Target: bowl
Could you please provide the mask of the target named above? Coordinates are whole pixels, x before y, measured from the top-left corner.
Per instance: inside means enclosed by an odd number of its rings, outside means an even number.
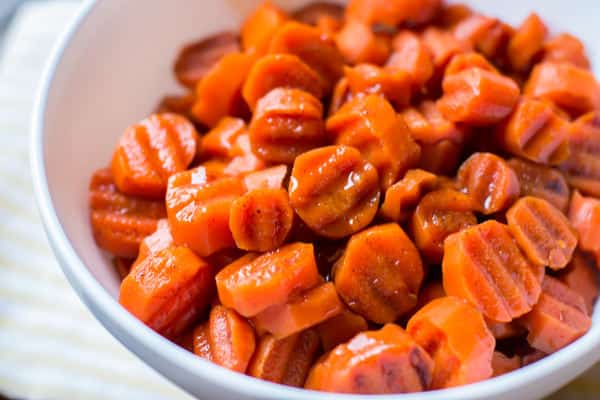
[[[31,143],[31,163],[36,198],[50,243],[65,274],[74,289],[97,319],[124,345],[153,368],[188,392],[203,399],[356,399],[360,396],[311,392],[265,382],[232,372],[191,354],[150,330],[117,303],[119,280],[109,260],[94,243],[89,222],[87,195],[88,180],[94,170],[108,163],[115,143],[125,127],[149,114],[162,95],[178,91],[178,87],[170,71],[177,51],[184,43],[224,29],[236,29],[245,16],[260,0],[148,0],[141,2],[115,0],[87,1],[57,45],[47,66],[37,101]],[[600,309],[596,309],[593,327],[586,335],[566,348],[534,364],[497,378],[453,389],[416,394],[377,396],[378,399],[420,400],[539,398],[561,387],[600,359]],[[542,3],[524,0],[482,1],[466,1],[484,12],[500,17],[516,24],[535,8],[554,30],[566,29],[586,40],[593,65],[600,66],[600,45],[591,39],[600,36],[600,26],[591,10],[597,5],[595,0],[547,0]],[[290,9],[310,2],[301,0],[281,1],[280,6]]]

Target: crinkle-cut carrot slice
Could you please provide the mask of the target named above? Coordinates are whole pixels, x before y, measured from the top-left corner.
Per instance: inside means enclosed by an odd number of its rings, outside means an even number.
[[[338,79],[342,76],[344,60],[334,41],[331,37],[322,34],[318,28],[292,21],[285,24],[277,30],[272,39],[269,48],[269,53],[278,53],[293,54],[297,56],[320,75],[325,85],[325,92],[329,93]]]
[[[472,67],[449,75],[445,75],[442,83],[443,95],[438,102],[438,106],[444,117],[454,122],[461,122],[468,125],[481,126],[491,125],[499,122],[509,115],[518,100],[520,91],[516,83],[511,79],[498,73],[477,67]]]
[[[113,260],[113,264],[117,273],[118,273],[119,277],[121,281],[127,276],[130,271],[131,268],[134,261],[135,260],[121,257],[114,257]]]
[[[322,346],[325,351],[328,351],[341,344],[346,342],[359,333],[368,329],[367,321],[361,316],[353,312],[346,308],[339,314],[319,324],[316,329],[319,335]]]
[[[289,192],[291,205],[305,224],[318,234],[331,238],[341,238],[352,234],[362,229],[372,221],[377,211],[380,195],[378,174],[376,168],[362,157],[359,151],[352,147],[339,145],[319,148],[305,153],[296,158],[292,171],[289,186]]]
[[[577,238],[567,218],[561,211],[545,200],[530,196],[526,196],[518,200],[506,213],[508,225],[515,239],[523,251],[533,263],[549,267],[554,270],[562,269],[568,264],[577,245]]]
[[[520,336],[522,336],[525,332],[524,328],[515,321],[509,322],[501,322],[486,320],[487,325],[489,329],[497,340],[500,340],[514,338]]]
[[[328,282],[300,294],[290,299],[287,303],[274,305],[266,309],[252,318],[257,331],[270,333],[277,338],[281,338],[286,337],[312,327],[330,318],[340,314],[344,308],[343,304],[339,298],[333,283]]]
[[[479,311],[463,299],[449,296],[434,300],[418,311],[408,322],[407,331],[420,346],[427,351],[433,360],[434,365],[430,389],[439,389],[458,386],[483,380],[492,376],[492,361],[495,344],[495,340],[485,323],[484,319]]]
[[[251,146],[250,137],[248,132],[242,132],[235,140],[229,152],[229,156],[226,163],[223,168],[223,175],[242,178],[251,173],[263,170],[267,164],[253,152]]]
[[[415,25],[423,24],[432,20],[439,11],[442,5],[442,0],[350,0],[347,5],[346,10],[346,18],[359,20],[369,25],[376,23],[393,26],[403,23],[409,23]]]
[[[249,129],[250,141],[254,153],[264,160],[274,163],[282,163],[291,164],[297,156],[313,148],[324,145],[326,141],[324,125],[322,118],[323,111],[321,102],[311,94],[300,89],[274,88],[258,101]]]
[[[539,54],[543,47],[544,42],[548,33],[548,29],[544,23],[536,13],[531,13],[522,23],[517,29],[508,44],[507,51],[508,60],[510,65],[514,71],[523,72],[527,71],[531,66],[535,57]]]
[[[465,229],[446,238],[442,266],[444,287],[448,295],[464,298],[473,304],[490,320],[500,322],[508,322],[530,311],[537,302],[541,292],[541,285],[544,274],[544,266],[531,263],[521,251],[510,233],[508,226],[494,220],[490,220],[478,225]]]
[[[466,52],[471,51],[471,45],[466,41],[460,40],[450,32],[434,27],[428,27],[423,32],[421,37],[424,44],[429,50],[433,58],[434,72],[440,74],[441,74],[450,60],[454,55]]]
[[[264,1],[246,18],[241,27],[241,39],[242,47],[245,52],[259,56],[265,54],[268,50],[270,44],[274,34],[288,19],[288,17],[285,12],[276,6],[270,0]]]
[[[237,247],[244,250],[261,252],[273,250],[281,245],[287,237],[292,227],[294,212],[290,204],[287,192],[283,189],[273,189],[265,188],[250,191],[234,201],[231,205],[229,219],[229,226]]]
[[[505,160],[491,153],[473,153],[461,166],[458,171],[457,178],[457,183],[472,200],[477,210],[485,214],[492,214],[506,209],[519,197],[520,191],[520,184],[517,176]]]
[[[568,139],[570,150],[569,156],[559,167],[565,174],[569,184],[583,193],[589,195],[600,197],[600,113],[595,111],[586,114],[572,122]]]
[[[257,189],[278,189],[282,188],[288,175],[288,167],[285,165],[279,165],[271,167],[262,170],[250,173],[244,176],[243,180],[247,190],[249,191]]]
[[[213,127],[225,116],[245,117],[248,113],[248,107],[241,95],[242,86],[255,60],[254,56],[244,53],[235,52],[223,56],[206,74],[197,84],[195,92],[195,101],[190,112],[195,120],[209,127]]]
[[[454,3],[450,4],[443,4],[436,18],[433,22],[443,28],[448,29],[452,29],[460,22],[474,14],[473,10],[468,6],[462,3]]]
[[[197,147],[198,135],[192,123],[180,115],[167,113],[152,115],[127,129],[120,139],[113,155],[111,168],[115,183],[121,192],[132,195],[151,198],[160,198],[164,196],[169,176],[186,169],[194,158]]]
[[[163,201],[149,200],[122,194],[116,186],[110,168],[104,168],[94,172],[90,181],[89,190],[89,197],[90,217],[94,238],[98,246],[117,256],[128,258],[135,258],[138,253],[138,249],[142,240],[156,229],[158,220],[167,216]]]
[[[421,143],[421,159],[417,167],[439,175],[454,175],[460,163],[464,150],[464,144],[455,142],[449,139],[443,139],[433,144],[427,143]]]
[[[600,200],[592,197],[584,197],[576,190],[572,197],[568,217],[571,225],[577,233],[579,240],[578,244],[580,249],[592,253],[597,257],[597,262],[600,257]]]
[[[155,108],[154,113],[170,113],[179,114],[191,120],[191,108],[194,102],[195,96],[193,91],[190,91],[183,94],[172,95],[168,95],[164,96]]]
[[[209,316],[208,327],[208,340],[212,355],[211,360],[215,363],[231,370],[244,373],[245,372],[256,347],[256,342],[254,330],[248,321],[233,310],[223,306],[217,305],[212,308]]]
[[[302,23],[319,27],[324,19],[334,19],[340,26],[344,18],[345,7],[342,5],[325,1],[314,1],[295,10],[292,14],[293,19]]]
[[[317,286],[323,280],[318,273],[312,244],[300,243],[293,243],[259,256],[250,253],[222,269],[216,276],[217,287],[221,303],[226,306],[232,308],[245,317],[252,317],[271,306],[285,303],[294,295]]]
[[[543,282],[543,290],[539,300],[530,313],[521,318],[521,322],[528,330],[527,341],[534,348],[548,354],[555,352],[566,346],[585,334],[591,326],[591,320],[588,316],[585,302],[582,296],[555,278],[546,275]]]
[[[207,256],[217,251],[235,245],[229,226],[229,210],[233,201],[246,192],[242,180],[238,178],[213,176],[210,170],[202,166],[172,176],[169,180],[169,185],[166,196],[167,212],[172,235],[177,243],[185,244],[201,256]]]
[[[222,32],[204,38],[204,39],[191,43],[182,48],[177,57],[174,66],[175,77],[183,85],[193,89],[196,85],[208,72],[219,59],[227,54],[240,51],[240,45],[238,35],[232,32]]]
[[[470,68],[480,68],[480,69],[495,73],[500,73],[485,57],[478,53],[474,52],[465,52],[453,56],[446,67],[444,74],[448,76],[459,73]]]
[[[521,196],[532,196],[544,199],[552,204],[562,212],[566,212],[569,203],[570,191],[566,180],[562,173],[555,169],[528,161],[517,158],[513,158],[508,161],[508,165],[516,174],[519,180]]]
[[[587,314],[591,315],[593,311],[594,305],[598,297],[600,288],[600,283],[598,277],[598,271],[595,261],[586,254],[576,251],[569,265],[561,273],[557,278],[575,292],[581,295],[585,302]]]
[[[358,20],[351,19],[345,21],[344,25],[335,35],[335,42],[346,63],[351,64],[365,63],[382,64],[386,61],[391,51],[391,46],[389,38],[375,33],[370,26]]]
[[[210,361],[213,361],[213,354],[211,344],[209,338],[209,325],[207,322],[197,326],[192,333],[192,349],[195,354]]]
[[[272,382],[285,384],[291,386],[302,387],[310,369],[320,350],[319,337],[314,329],[309,329],[281,339],[276,339],[273,335],[267,334],[261,337],[247,372],[251,376]]]
[[[375,95],[354,97],[340,108],[335,114],[328,119],[326,125],[327,133],[335,139],[335,144],[351,146],[358,149],[368,162],[377,168],[381,187],[385,189],[398,180],[407,170],[416,166],[420,158],[420,147],[413,139],[403,119],[398,116],[391,105],[382,97]]]
[[[361,94],[377,94],[382,96],[398,109],[402,109],[409,104],[411,93],[411,86],[410,77],[407,72],[400,69],[381,68],[372,64],[363,63],[352,67],[345,67],[344,71],[347,78],[349,87],[352,95],[357,96]]]
[[[600,87],[598,83],[591,72],[587,70],[566,62],[553,62],[547,61],[539,63],[534,67],[524,88],[524,93],[533,97],[543,98],[549,100],[561,108],[575,115],[579,115],[600,108]]]
[[[450,235],[477,224],[477,219],[473,213],[474,205],[470,197],[460,192],[450,189],[441,189],[426,194],[420,201],[413,214],[410,226],[415,243],[426,261],[430,263],[440,263],[444,253],[444,240]]]
[[[380,208],[380,215],[387,220],[397,222],[404,222],[409,219],[423,195],[433,189],[437,182],[437,176],[421,169],[412,169],[407,171],[403,178],[389,187],[385,193],[385,198]]]
[[[543,52],[542,61],[561,62],[567,62],[581,68],[588,69],[590,68],[590,63],[583,43],[576,37],[567,33],[562,33],[546,41],[543,46]]]
[[[202,137],[201,142],[201,153],[202,157],[207,158],[215,157],[216,158],[228,158],[233,147],[239,137],[248,131],[244,119],[226,116],[220,120],[217,124]]]
[[[513,34],[513,30],[510,26],[495,18],[473,13],[460,20],[452,27],[452,31],[455,37],[462,41],[467,41],[476,50],[488,59],[500,64],[504,61],[508,44]]]
[[[167,219],[158,219],[156,230],[151,234],[145,237],[140,243],[139,248],[138,259],[143,259],[149,255],[154,254],[175,244],[171,233],[169,224]]]
[[[509,357],[502,353],[498,351],[494,351],[492,361],[493,377],[500,376],[513,371],[521,367],[521,358],[517,355]]]
[[[252,110],[255,108],[258,101],[270,91],[278,87],[300,89],[309,93],[318,98],[322,98],[325,93],[325,84],[321,81],[322,77],[298,57],[292,54],[267,54],[256,61],[249,73],[242,89],[242,93],[243,97]]]
[[[305,388],[315,390],[343,393],[368,394],[404,393],[425,391],[429,388],[434,367],[430,357],[400,326],[393,324],[386,324],[381,330],[362,332],[357,335],[347,343],[337,346],[313,366],[306,381]]]
[[[344,104],[352,98],[352,94],[349,87],[348,83],[348,79],[345,77],[341,77],[338,81],[334,87],[334,88],[330,102],[329,108],[327,111],[327,115],[330,116],[334,115]]]
[[[189,248],[181,246],[171,246],[156,253],[148,254],[146,258],[136,261],[130,272],[121,284],[119,298],[119,302],[131,313],[145,324],[162,335],[171,338],[176,336],[185,330],[207,306],[214,291],[213,270],[211,266],[192,252]]]
[[[394,36],[392,44],[392,52],[385,64],[385,69],[399,69],[404,71],[409,74],[412,89],[415,93],[421,90],[423,86],[427,83],[434,73],[433,57],[429,49],[423,42],[418,35],[409,30],[403,30]]]
[[[424,276],[423,264],[417,248],[398,224],[389,222],[388,224],[374,226],[352,236],[343,255],[334,266],[334,282],[338,293],[351,310],[376,323],[385,323],[392,322],[415,306],[418,292]]]
[[[527,97],[523,97],[516,105],[509,117],[496,128],[496,136],[501,147],[510,153],[538,163],[556,165],[566,160],[569,155],[569,146],[568,142],[569,130],[569,124],[553,110],[551,105],[547,102]]]

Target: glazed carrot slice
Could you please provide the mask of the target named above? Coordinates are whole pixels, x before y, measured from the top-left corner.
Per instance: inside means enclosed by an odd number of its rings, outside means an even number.
[[[494,351],[492,361],[493,377],[500,376],[513,371],[521,367],[521,358],[517,355],[512,356],[514,357],[509,357],[498,351]]]
[[[411,86],[410,77],[407,72],[399,69],[380,68],[375,65],[363,63],[352,67],[345,67],[345,76],[347,77],[350,90],[353,96],[361,94],[378,94],[383,96],[392,104],[399,109],[406,107],[409,103],[411,92]]]
[[[210,130],[201,138],[201,153],[203,157],[208,158],[214,157],[219,158],[228,158],[235,143],[239,136],[246,132],[246,125],[243,119],[231,117],[224,117]]]
[[[594,260],[587,255],[581,252],[575,252],[573,258],[568,266],[561,273],[558,278],[563,283],[575,292],[581,295],[584,300],[586,306],[587,314],[591,315],[600,290],[597,269]]]
[[[249,322],[234,311],[223,306],[217,305],[212,308],[210,313],[208,325],[208,339],[212,355],[212,361],[219,365],[237,372],[245,372],[256,347],[255,334],[253,329]]]
[[[500,64],[503,60],[505,51],[509,41],[512,36],[512,28],[498,20],[481,14],[472,13],[462,19],[452,26],[452,32],[455,37],[461,41],[470,43],[473,48],[489,59]]]
[[[464,53],[457,54],[452,57],[445,70],[445,75],[448,76],[459,73],[470,68],[479,68],[490,72],[499,73],[497,69],[484,57],[478,53],[474,52],[466,52]]]
[[[235,245],[229,225],[229,210],[233,201],[245,192],[244,183],[238,178],[213,176],[210,170],[202,166],[172,176],[169,182],[166,198],[167,212],[172,234],[177,243],[184,244],[202,256],[207,256],[217,251]]]
[[[329,351],[338,345],[348,341],[357,334],[368,329],[367,321],[361,316],[345,308],[340,314],[329,319],[321,323],[317,326],[317,331],[319,335],[321,343],[325,351]]]
[[[414,92],[420,91],[433,75],[434,70],[433,57],[430,51],[416,34],[409,30],[403,30],[394,36],[392,44],[393,48],[392,53],[385,64],[385,68],[390,69],[399,69],[408,73],[410,77],[412,88]]]
[[[223,168],[223,174],[226,176],[230,176],[243,178],[247,174],[263,170],[267,164],[263,160],[253,153],[249,134],[247,131],[240,134],[235,140],[229,152],[229,156],[227,164]]]
[[[600,241],[597,239],[600,238],[600,200],[592,197],[584,197],[576,190],[572,197],[568,217],[571,225],[577,233],[579,239],[578,244],[580,249],[589,252],[600,258]]]
[[[287,237],[292,227],[294,213],[289,201],[287,192],[283,189],[273,189],[265,188],[250,191],[234,201],[231,205],[229,219],[229,225],[237,247],[244,250],[261,252],[273,250],[281,245]]]
[[[244,117],[248,114],[248,107],[241,96],[242,86],[255,60],[253,56],[243,53],[236,52],[227,54],[221,58],[206,74],[196,87],[194,104],[191,110],[192,116],[199,122],[209,127],[213,127],[226,115]]]
[[[440,74],[442,73],[447,64],[454,55],[469,51],[471,50],[471,45],[466,41],[462,41],[457,38],[450,32],[434,27],[428,27],[423,32],[421,37],[424,44],[429,50],[433,58],[434,72]]]
[[[440,0],[419,0],[415,1],[395,0],[391,1],[379,0],[350,0],[346,8],[346,17],[349,19],[358,19],[368,24],[379,23],[392,26],[398,25],[404,22],[415,25],[427,23],[437,14],[441,7],[442,3]]]
[[[531,13],[523,22],[516,31],[514,35],[510,40],[508,44],[507,51],[508,60],[513,70],[521,72],[527,71],[530,67],[534,58],[543,48],[543,45],[549,30],[537,14]]]
[[[204,38],[196,42],[188,44],[179,52],[174,65],[174,72],[178,81],[183,85],[193,89],[196,85],[208,72],[219,59],[227,54],[240,51],[240,46],[238,36],[232,32],[222,32]]]
[[[527,340],[532,347],[547,354],[555,352],[569,344],[587,332],[591,325],[591,320],[588,316],[584,300],[581,295],[577,293],[553,277],[547,276],[543,280],[543,290],[539,300],[530,313],[524,316],[521,321],[528,330]]]
[[[499,322],[508,322],[530,311],[537,302],[541,292],[541,283],[544,276],[544,266],[531,263],[522,253],[511,235],[508,227],[493,219],[448,236],[444,244],[444,255],[442,265],[444,287],[448,295],[464,298],[473,304],[484,314],[487,319]]]
[[[344,17],[344,8],[342,5],[323,1],[314,1],[294,11],[292,14],[293,19],[302,23],[319,27],[324,20],[329,19],[333,19],[340,26]]]
[[[459,3],[454,3],[450,4],[442,4],[441,8],[436,17],[434,23],[442,27],[442,28],[451,29],[455,27],[460,22],[474,14],[473,10],[465,4]]]
[[[121,284],[119,298],[119,302],[131,313],[150,328],[167,337],[172,338],[184,331],[198,316],[207,306],[214,291],[213,274],[213,268],[186,247],[180,246],[171,246],[136,262],[131,271]]]
[[[568,112],[577,115],[600,108],[600,88],[592,73],[587,70],[565,62],[551,62],[547,61],[538,64],[534,67],[524,88],[524,93],[533,97],[543,98],[553,102],[559,107],[564,109]]]
[[[517,104],[507,120],[496,128],[496,135],[501,146],[510,153],[538,163],[554,165],[561,163],[569,156],[568,136],[569,132],[568,122],[562,118],[553,110],[551,105],[544,101],[523,97]]]
[[[367,63],[371,63],[379,65],[385,62],[390,54],[391,48],[390,42],[388,38],[384,36],[375,34],[369,25],[354,19],[348,19],[335,36],[335,42],[346,63],[350,64]]]
[[[314,365],[308,376],[305,386],[308,389],[342,393],[369,394],[403,393],[418,392],[428,389],[431,379],[433,367],[432,360],[422,348],[400,327],[394,324],[387,324],[378,331],[369,331],[358,334],[346,344],[341,344]]]
[[[316,265],[312,244],[294,243],[283,246],[276,250],[259,256],[250,253],[221,270],[216,277],[217,287],[221,304],[234,309],[243,316],[251,317],[273,305],[286,303],[292,295],[314,287],[321,282]]]
[[[412,236],[418,248],[427,262],[434,263],[439,263],[444,253],[444,240],[450,235],[477,224],[477,220],[473,212],[474,204],[470,197],[453,189],[440,189],[427,194],[421,199],[414,212],[411,223]]]
[[[371,321],[382,323],[392,322],[415,306],[417,298],[417,293],[424,277],[423,263],[416,247],[399,225],[392,223],[372,227],[352,236],[341,259],[334,265],[334,282],[338,293],[351,310]]]
[[[213,361],[213,354],[211,344],[209,338],[209,326],[207,322],[198,326],[193,330],[192,337],[192,346],[193,352],[197,355],[210,361]]]
[[[130,271],[132,265],[134,261],[135,260],[120,257],[116,257],[113,259],[113,263],[121,281],[127,276]]]
[[[379,178],[376,169],[362,157],[358,150],[351,147],[341,145],[324,147],[306,152],[295,159],[291,175],[289,187],[290,202],[298,215],[312,230],[321,235],[332,238],[340,238],[358,231],[368,225],[374,218],[379,202]]]
[[[402,119],[398,117],[391,105],[382,97],[374,95],[354,97],[345,104],[332,116],[327,120],[326,127],[328,134],[335,138],[336,144],[352,146],[358,149],[368,162],[377,168],[382,189],[386,189],[399,178],[409,169],[416,166],[419,161],[420,149],[412,138],[406,125]]]
[[[468,194],[477,210],[485,214],[490,214],[504,210],[510,206],[518,197],[520,193],[520,184],[517,176],[505,160],[491,153],[474,153],[460,166],[457,176],[457,184]]]
[[[151,234],[145,237],[141,242],[139,246],[139,250],[138,259],[141,260],[152,254],[158,253],[158,252],[174,245],[174,241],[171,234],[169,224],[167,219],[160,219],[158,221],[156,230]]]
[[[276,88],[272,90],[258,101],[249,129],[250,139],[253,151],[263,159],[270,162],[291,164],[297,156],[311,149],[325,144],[326,139],[322,115],[323,111],[321,102],[311,94],[299,89]]]
[[[420,346],[427,351],[433,360],[434,365],[430,389],[438,389],[452,387],[480,381],[492,376],[492,362],[495,340],[486,325],[481,314],[472,306],[465,301],[455,297],[444,297],[432,301],[417,312],[408,322],[407,331]]]
[[[421,289],[418,294],[417,303],[414,309],[415,312],[419,310],[434,300],[439,298],[446,297],[446,294],[441,281],[435,280],[437,281],[432,281],[424,285]]]
[[[139,245],[145,237],[155,231],[159,219],[165,217],[166,213],[164,205],[161,201],[149,200],[126,195],[120,192],[114,182],[110,168],[96,170],[92,177],[89,186],[89,196],[90,218],[94,238],[98,246],[115,255],[126,258],[133,258],[137,257]]]
[[[302,293],[291,299],[286,303],[272,306],[257,314],[253,319],[254,324],[258,332],[269,332],[277,338],[281,338],[286,337],[317,325],[322,322],[341,313],[344,308],[343,304],[339,298],[333,283],[328,282]]]
[[[567,33],[562,33],[546,41],[543,46],[543,61],[560,62],[567,62],[581,68],[588,69],[590,68],[590,63],[583,44],[579,39],[574,36]]]
[[[128,128],[120,139],[113,156],[111,167],[115,183],[120,191],[127,194],[151,198],[160,198],[164,196],[169,175],[185,170],[193,160],[197,147],[198,135],[193,125],[185,118],[179,115],[166,113],[153,115]]]
[[[349,87],[348,83],[348,79],[345,77],[341,77],[338,81],[334,87],[334,88],[327,113],[330,116],[336,113],[346,102],[352,98],[352,94]]]
[[[421,159],[418,165],[419,168],[424,169],[432,173],[440,175],[453,175],[456,171],[460,163],[464,150],[464,144],[447,139],[444,139],[440,141],[432,144],[428,143],[421,143]]]
[[[511,322],[501,322],[486,320],[489,329],[497,340],[509,339],[521,336],[525,333],[525,331],[520,324],[518,324],[516,320]]]
[[[288,174],[288,168],[285,164],[272,167],[263,170],[250,173],[244,176],[244,183],[248,192],[257,189],[281,189]]]
[[[265,54],[268,50],[272,38],[276,31],[286,22],[288,18],[285,12],[276,6],[271,1],[265,0],[246,19],[242,25],[241,30],[241,40],[243,49],[248,53],[254,54],[259,56]]]
[[[170,95],[164,96],[156,107],[154,113],[170,113],[179,114],[189,119],[192,117],[190,112],[194,102],[194,92],[193,91],[178,95]]]
[[[402,222],[407,221],[423,195],[434,188],[437,182],[437,176],[421,169],[412,169],[407,171],[403,178],[388,188],[385,194],[385,199],[380,208],[380,215],[389,221]]]
[[[520,185],[520,190],[521,196],[532,196],[544,199],[563,212],[566,212],[569,202],[570,192],[565,178],[562,173],[555,169],[545,166],[517,158],[514,158],[508,161],[508,165],[517,175]]]
[[[577,243],[577,238],[573,231],[567,218],[562,212],[545,200],[530,196],[519,199],[507,212],[506,216],[510,230],[523,251],[533,263],[549,267],[555,270],[564,268],[571,259]]]

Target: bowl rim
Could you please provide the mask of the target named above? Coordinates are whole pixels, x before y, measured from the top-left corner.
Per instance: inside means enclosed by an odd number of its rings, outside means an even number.
[[[166,362],[181,371],[185,371],[191,377],[199,376],[217,386],[232,392],[268,399],[367,399],[412,400],[478,399],[510,392],[548,376],[573,363],[591,352],[598,354],[593,361],[600,359],[600,328],[594,328],[594,324],[588,333],[564,349],[519,370],[502,376],[455,388],[409,394],[367,395],[324,393],[274,384],[231,371],[198,357],[167,340],[146,326],[125,310],[93,276],[71,244],[58,218],[50,193],[45,169],[44,140],[46,106],[55,76],[60,67],[62,57],[69,48],[72,39],[91,15],[99,2],[95,0],[86,0],[55,43],[50,56],[45,65],[34,105],[30,139],[30,165],[34,194],[44,228],[52,249],[65,276],[82,301],[104,328],[121,342],[123,346],[180,388],[194,395],[150,363],[149,358]],[[132,346],[130,341],[135,341],[138,345]]]

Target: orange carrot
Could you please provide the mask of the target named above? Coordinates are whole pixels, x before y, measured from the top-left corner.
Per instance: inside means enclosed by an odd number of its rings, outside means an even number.
[[[222,306],[214,306],[210,313],[208,325],[208,343],[209,341],[212,356],[211,360],[217,364],[237,372],[245,372],[256,346],[254,330],[247,320],[240,316],[235,311]]]
[[[195,354],[210,361],[213,361],[213,356],[211,344],[209,338],[209,327],[207,322],[198,326],[193,330],[192,337],[193,342],[192,347]]]
[[[600,290],[600,283],[598,277],[598,273],[595,261],[586,254],[579,252],[575,252],[573,258],[568,266],[561,273],[558,277],[559,280],[575,292],[581,295],[585,302],[587,314],[591,315]]]
[[[201,140],[201,153],[203,157],[208,158],[212,157],[221,158],[228,158],[237,139],[243,134],[247,132],[247,128],[245,122],[241,118],[225,117],[218,121],[216,126],[205,134]]]
[[[580,249],[586,251],[590,252],[595,255],[599,260],[600,256],[600,241],[598,240],[600,233],[600,200],[592,197],[584,197],[576,190],[572,197],[568,216],[570,224],[578,234],[579,240],[578,244]]]
[[[432,76],[434,71],[433,58],[429,50],[417,35],[409,30],[402,30],[394,37],[392,45],[393,51],[385,65],[385,69],[401,69],[409,74],[413,91],[419,92]]]
[[[348,85],[353,96],[357,96],[361,94],[379,94],[385,98],[398,109],[406,107],[409,103],[411,92],[411,86],[410,77],[407,72],[400,69],[381,68],[371,64],[364,63],[351,67],[344,67],[345,75],[348,80]]]
[[[435,187],[437,180],[437,176],[421,169],[412,169],[407,171],[403,178],[388,188],[385,194],[385,199],[381,206],[380,211],[381,216],[390,221],[403,222],[407,220],[423,195]]]
[[[393,26],[398,25],[404,22],[411,24],[421,24],[429,22],[440,10],[442,3],[440,0],[395,0],[391,1],[379,0],[350,0],[346,8],[346,17],[349,19],[358,19],[367,24],[380,23]]]
[[[286,178],[288,174],[288,168],[285,164],[272,167],[263,170],[250,173],[243,177],[247,191],[251,191],[257,189],[278,189],[283,187]]]
[[[544,42],[548,32],[548,28],[546,26],[537,14],[531,13],[523,22],[509,42],[507,50],[507,54],[509,62],[513,70],[521,72],[527,71],[531,65],[535,56],[542,50]]]
[[[338,345],[348,341],[357,334],[368,329],[367,321],[361,316],[345,308],[339,315],[338,315],[328,319],[318,325],[317,330],[323,347],[325,351],[329,351]]]
[[[371,63],[380,65],[386,61],[390,53],[391,47],[389,39],[384,36],[375,34],[369,25],[354,19],[348,19],[344,24],[340,30],[335,36],[335,41],[346,63],[350,64],[367,63]]]
[[[578,38],[567,33],[562,33],[546,41],[543,47],[543,61],[562,62],[567,62],[581,68],[590,69],[590,63],[583,44]]]
[[[276,31],[285,23],[288,18],[285,12],[267,0],[266,0],[254,10],[254,12],[248,16],[242,25],[241,30],[241,40],[243,49],[248,53],[258,55],[262,55],[267,52],[272,38]]]

